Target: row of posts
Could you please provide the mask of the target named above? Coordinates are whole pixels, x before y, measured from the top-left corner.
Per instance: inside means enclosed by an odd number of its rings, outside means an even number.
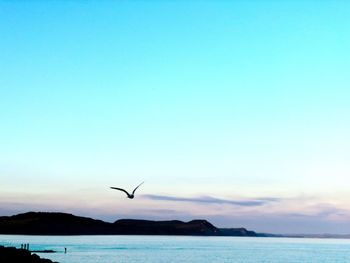
[[[21,244],[21,249],[28,250],[29,250],[29,243],[25,244]]]

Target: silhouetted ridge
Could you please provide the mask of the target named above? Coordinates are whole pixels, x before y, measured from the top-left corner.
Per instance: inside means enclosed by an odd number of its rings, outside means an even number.
[[[215,235],[219,233],[219,230],[211,224],[205,220],[194,220],[186,223],[178,220],[166,221],[135,220],[133,219],[122,219],[113,223],[120,233],[137,234],[146,234],[179,235]]]
[[[61,213],[35,212],[30,212],[12,216],[0,217],[0,234],[19,234],[42,235],[183,235],[228,236],[256,236],[255,232],[247,230],[243,228],[219,229],[206,220],[194,220],[187,222],[183,222],[178,220],[162,221],[141,220],[131,219],[123,219],[110,223],[85,217],[76,216],[71,214]]]
[[[257,236],[257,233],[253,231],[248,231],[247,229],[243,228],[220,228],[221,235],[228,236]]]
[[[90,233],[91,234],[107,234],[109,231],[109,224],[100,220],[96,220],[89,218],[76,216],[71,214],[61,213],[35,212],[30,212],[8,217],[0,217],[0,232],[4,234],[22,234],[45,235],[74,235]]]

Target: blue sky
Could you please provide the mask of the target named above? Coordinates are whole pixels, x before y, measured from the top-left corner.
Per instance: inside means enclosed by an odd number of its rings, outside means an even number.
[[[163,1],[58,1],[46,2],[0,1],[0,139],[1,215],[34,210],[63,211],[110,220],[122,217],[157,219],[180,219],[205,218],[219,226],[244,226],[257,231],[287,233],[344,233],[350,226],[349,180],[350,119],[349,92],[350,45],[348,12],[350,4],[345,1]],[[139,190],[139,198],[129,202],[119,193],[108,190],[109,186],[133,187],[142,181],[146,182]]]

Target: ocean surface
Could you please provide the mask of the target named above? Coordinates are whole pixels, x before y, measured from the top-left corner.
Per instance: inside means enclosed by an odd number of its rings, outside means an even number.
[[[21,243],[30,243],[30,250],[42,250],[49,249],[59,251],[55,253],[36,253],[40,256],[62,263],[91,263],[95,262],[108,263],[126,262],[131,263],[163,263],[181,262],[198,263],[215,262],[248,263],[258,262],[265,263],[323,263],[350,262],[350,240],[342,239],[271,238],[239,237],[224,237],[160,236],[33,236],[11,235],[0,235],[0,245],[20,247]],[[64,254],[64,247],[68,249]]]

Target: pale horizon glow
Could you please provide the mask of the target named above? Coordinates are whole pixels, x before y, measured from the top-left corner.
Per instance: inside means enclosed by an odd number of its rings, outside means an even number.
[[[350,118],[350,74],[349,3],[345,1],[187,1],[43,2],[1,1],[0,6],[0,186],[0,216],[31,211],[61,211],[111,221],[121,218],[170,219],[190,220],[196,218],[206,219],[220,227],[244,227],[258,232],[281,233],[335,233],[350,234],[350,195],[348,188],[350,181]],[[132,189],[144,180],[134,200],[127,200],[123,194],[108,188],[114,186]]]

